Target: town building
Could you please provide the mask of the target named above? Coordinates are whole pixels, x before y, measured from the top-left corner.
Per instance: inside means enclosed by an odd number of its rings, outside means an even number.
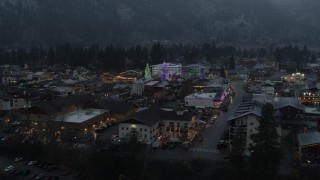
[[[124,121],[119,124],[119,135],[120,139],[131,140],[139,141],[144,142],[149,144],[161,138],[170,137],[177,137],[186,140],[192,138],[192,128],[195,122],[195,118],[192,112],[181,109],[174,110],[172,109],[148,108],[139,111],[134,114]]]
[[[103,98],[96,101],[88,103],[89,104],[84,105],[84,108],[90,108],[97,109],[101,109],[110,111],[110,116],[108,120],[110,122],[120,122],[124,120],[137,111],[138,107],[136,103],[124,101],[120,99],[110,98]]]
[[[174,74],[180,76],[181,76],[182,72],[182,66],[179,62],[179,64],[169,63],[164,62],[163,64],[159,64],[153,65],[150,66],[152,70],[152,76],[155,77],[159,77],[162,71],[164,66],[166,66],[168,75],[172,75]]]
[[[147,79],[144,78],[137,80],[132,83],[131,95],[139,95],[139,96],[143,95],[145,85],[149,82],[153,80],[151,79]]]
[[[50,101],[43,102],[35,106],[26,109],[21,115],[22,125],[23,129],[23,133],[31,137],[36,138],[44,142],[55,140],[69,141],[83,138],[88,133],[93,131],[97,127],[101,125],[106,122],[110,115],[108,110],[97,109],[91,108],[84,108],[84,105],[94,101],[95,100],[93,96],[85,94],[76,94],[67,97],[55,99]]]
[[[304,166],[319,166],[320,164],[320,132],[316,131],[309,131],[311,132],[306,132],[297,134],[298,150],[298,156],[300,164]]]
[[[262,107],[266,104],[254,101],[249,101],[251,102],[244,102],[238,106],[234,113],[228,118],[229,129],[230,135],[229,143],[232,139],[238,130],[240,132],[241,140],[246,143],[245,144],[245,154],[250,155],[249,147],[254,143],[250,137],[253,133],[254,134],[258,133],[258,128],[260,125],[261,113]],[[281,137],[281,127],[279,126],[278,125],[277,130],[279,137]],[[230,148],[232,149],[232,147],[230,144]],[[280,138],[279,139],[280,142]]]
[[[198,106],[208,108],[218,108],[221,106],[225,99],[227,95],[227,93],[194,93],[189,95],[184,98],[185,104],[185,106],[192,107],[196,107]]]
[[[305,124],[305,111],[304,113],[305,108],[304,106],[300,104],[296,98],[292,97],[278,97],[274,99],[274,109],[278,112],[275,114],[278,114],[280,121],[283,126],[300,126]]]

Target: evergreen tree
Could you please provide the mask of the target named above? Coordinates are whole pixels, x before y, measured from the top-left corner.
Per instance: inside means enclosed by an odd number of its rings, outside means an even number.
[[[151,50],[151,59],[153,64],[156,64],[161,63],[161,59],[162,60],[164,56],[163,53],[163,49],[160,44],[161,43],[157,42],[153,44]]]
[[[234,174],[234,176],[238,179],[242,179],[246,176],[245,173],[246,165],[245,152],[244,154],[245,148],[245,141],[243,141],[243,139],[247,138],[243,136],[246,136],[242,134],[242,128],[241,130],[240,128],[235,131],[235,135],[233,136],[232,145],[232,149],[230,155],[230,160]]]
[[[261,118],[259,122],[260,124],[258,128],[258,133],[254,134],[250,136],[253,142],[252,146],[250,147],[251,155],[250,159],[251,171],[256,178],[263,179],[274,179],[277,173],[280,155],[279,150],[279,136],[276,129],[277,125],[274,119],[274,110],[272,105],[269,103],[262,108],[261,114]]]
[[[231,56],[229,60],[229,69],[231,70],[235,70],[235,61],[233,56]]]
[[[248,53],[246,49],[243,49],[242,53],[242,57],[245,58],[249,57],[248,56]]]
[[[226,77],[225,69],[222,67],[221,66],[220,73],[219,77],[227,78]]]
[[[283,56],[282,51],[278,48],[276,48],[276,49],[273,54],[274,54],[275,60],[280,64],[281,64],[283,60]]]
[[[313,53],[312,52],[311,59],[311,63],[316,63],[317,59],[315,54]]]
[[[144,77],[147,79],[151,79],[151,72],[149,64],[147,62],[145,69],[144,73],[145,71]]]

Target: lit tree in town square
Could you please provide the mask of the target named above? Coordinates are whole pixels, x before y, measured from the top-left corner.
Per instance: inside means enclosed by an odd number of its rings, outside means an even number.
[[[145,72],[144,70],[145,74],[144,77],[147,79],[151,79],[151,72],[149,64],[147,63],[145,68]]]

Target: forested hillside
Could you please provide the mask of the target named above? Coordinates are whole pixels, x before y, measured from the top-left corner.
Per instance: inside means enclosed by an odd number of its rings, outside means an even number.
[[[128,44],[133,44],[155,40],[169,40],[189,43],[200,42],[207,42],[213,40],[224,43],[256,44],[285,43],[295,42],[304,43],[316,43],[319,39],[320,24],[319,17],[320,2],[316,0],[278,0],[160,0],[63,0],[0,0],[0,45],[13,46],[48,45],[67,42],[77,44],[89,44],[94,43],[107,44],[111,43]]]

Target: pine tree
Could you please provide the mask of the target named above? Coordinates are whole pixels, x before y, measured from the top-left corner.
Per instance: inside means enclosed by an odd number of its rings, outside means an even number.
[[[274,119],[274,110],[272,105],[268,103],[262,109],[261,114],[260,125],[258,128],[258,133],[253,134],[249,137],[253,140],[253,144],[250,148],[251,152],[250,163],[252,169],[253,175],[263,179],[273,179],[277,173],[280,153],[279,152],[279,136],[276,129],[277,124]]]
[[[226,78],[226,75],[225,70],[222,66],[220,70],[220,75],[218,76],[225,78]]]
[[[152,75],[151,77],[151,72],[149,64],[147,62],[145,69],[144,73],[145,72],[144,78],[145,76],[145,79],[151,79]]]
[[[234,175],[238,179],[242,179],[246,174],[246,170],[245,172],[246,166],[246,160],[244,150],[245,152],[245,144],[243,140],[244,136],[241,132],[242,131],[241,129],[237,129],[234,136],[231,145],[232,143],[232,150],[230,154],[230,161],[233,169]]]
[[[229,69],[231,70],[235,70],[235,61],[233,56],[231,56],[229,60]]]

